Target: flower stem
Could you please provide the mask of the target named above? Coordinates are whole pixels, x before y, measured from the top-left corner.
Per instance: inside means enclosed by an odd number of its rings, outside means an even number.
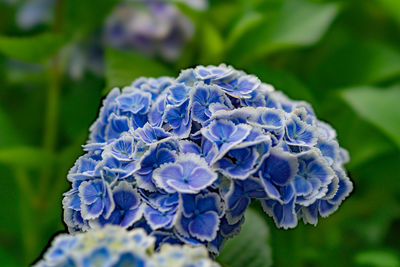
[[[34,259],[36,253],[35,249],[37,245],[37,238],[39,234],[39,229],[36,229],[36,220],[32,220],[32,213],[31,200],[26,193],[27,191],[27,184],[23,181],[28,181],[28,176],[26,170],[17,167],[14,171],[16,179],[20,194],[19,200],[20,212],[20,230],[21,228],[23,238],[22,239],[24,250],[24,256],[23,260],[25,264],[27,264]]]
[[[61,70],[60,53],[50,60],[47,71],[49,82],[47,98],[45,123],[44,128],[43,143],[44,149],[52,155],[54,154],[57,140],[57,135],[59,111],[59,104],[61,81]],[[42,197],[46,195],[47,188],[49,184],[52,170],[51,165],[47,168],[43,169],[39,186],[39,197]],[[55,21],[53,29],[54,33],[60,33],[62,29],[63,4],[63,0],[58,0],[55,9]]]

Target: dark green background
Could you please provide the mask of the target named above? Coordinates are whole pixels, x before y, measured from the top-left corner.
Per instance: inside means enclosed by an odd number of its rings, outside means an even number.
[[[71,80],[65,71],[70,54],[66,48],[77,43],[84,43],[100,25],[117,0],[98,0],[93,9],[93,1],[70,0],[58,2],[53,23],[23,32],[15,26],[15,7],[0,3],[0,266],[25,266],[37,258],[55,232],[63,230],[61,196],[69,188],[65,174],[82,151],[80,146],[86,141],[89,126],[95,119],[101,99],[110,87],[126,85],[139,76],[178,75],[180,69],[202,64],[218,64],[224,62],[256,75],[293,98],[311,102],[319,118],[331,123],[337,130],[340,144],[350,152],[351,160],[347,168],[355,186],[354,192],[330,218],[321,218],[316,227],[301,224],[294,230],[277,230],[270,218],[265,217],[270,229],[270,236],[264,243],[270,246],[274,266],[400,266],[400,12],[400,0],[345,0],[341,1],[265,0],[210,1],[210,8],[203,12],[194,11],[182,5],[178,7],[196,23],[196,33],[178,62],[171,64],[158,59],[149,59],[136,52],[117,51],[106,47],[105,58],[105,78],[100,78],[87,71],[81,80]],[[227,266],[234,263],[238,253],[225,253],[222,261]],[[258,260],[252,266],[263,266]]]

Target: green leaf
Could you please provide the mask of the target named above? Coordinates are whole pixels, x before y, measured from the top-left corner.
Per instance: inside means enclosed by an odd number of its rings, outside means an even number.
[[[200,49],[200,63],[205,65],[212,64],[217,64],[221,62],[223,49],[224,49],[224,42],[220,34],[216,28],[210,23],[203,21],[201,29],[201,35],[200,42],[201,40]]]
[[[376,0],[387,12],[387,13],[391,14],[394,19],[397,20],[398,23],[400,23],[400,1],[396,0]]]
[[[319,65],[318,63],[312,73],[312,78],[316,87],[332,88],[382,82],[393,78],[400,75],[400,50],[387,45],[383,43],[373,42],[367,42],[360,40],[344,43],[334,46]]]
[[[340,146],[348,150],[350,154],[350,162],[345,166],[350,170],[367,163],[381,155],[391,152],[396,151],[397,149],[392,140],[389,138],[376,127],[363,119],[353,110],[341,96],[341,91],[334,91],[327,95],[326,99],[321,101],[316,102],[317,114],[318,118],[331,124],[337,133]],[[363,142],[358,141],[363,139]]]
[[[72,0],[67,0],[69,1],[64,1],[65,5],[65,16],[64,31],[69,35],[78,33],[79,35],[84,36],[88,34],[91,30],[95,29],[104,22],[104,18],[107,16],[118,1],[119,0],[98,0],[94,2],[90,1]]]
[[[66,92],[61,101],[61,113],[60,115],[62,123],[62,133],[71,140],[84,133],[86,136],[90,126],[94,121],[98,112],[98,108],[101,103],[102,89],[104,85],[102,80],[95,79],[91,76],[77,82],[73,82],[64,86]]]
[[[233,46],[238,39],[242,36],[250,29],[254,27],[259,23],[262,21],[263,17],[260,13],[254,11],[250,11],[244,13],[235,24],[228,35],[227,42],[227,47],[229,47]]]
[[[400,149],[400,107],[399,103],[400,95],[400,86],[396,86],[386,90],[370,87],[361,87],[344,90],[342,93],[343,97],[354,110],[364,119],[377,127],[392,139],[398,146]]]
[[[319,41],[329,27],[336,16],[339,9],[337,4],[333,3],[319,3],[303,0],[292,0],[285,1],[280,11],[276,16],[266,16],[262,22],[242,36],[229,54],[234,62],[248,61],[280,50],[312,45]]]
[[[46,34],[42,34],[30,37],[14,37],[0,36],[0,52],[9,57],[18,59],[22,61],[35,62],[40,62],[44,61],[52,56],[60,49],[64,42],[62,35],[57,35],[49,33],[44,33]]]
[[[372,266],[377,267],[396,267],[400,266],[400,261],[398,256],[394,252],[388,251],[371,250],[369,251],[364,251],[359,253],[355,255],[355,262],[360,265]]]
[[[44,166],[48,166],[48,164],[52,161],[52,157],[50,154],[39,148],[24,146],[16,147],[0,149],[0,164],[4,164],[18,167],[39,168]]]
[[[294,76],[290,73],[280,70],[275,69],[265,64],[253,64],[248,68],[248,72],[254,74],[262,80],[260,81],[270,84],[274,86],[276,90],[279,90],[288,95],[289,97],[294,99],[307,101],[312,103],[315,101],[312,92],[300,81]]]
[[[3,266],[12,267],[16,267],[20,266],[20,264],[17,260],[17,259],[12,256],[5,248],[1,247],[0,248],[0,261],[2,265]]]
[[[217,260],[223,264],[223,266],[236,267],[240,267],[244,266],[249,267],[264,267],[271,266],[272,262],[271,251],[269,244],[269,230],[267,225],[263,218],[254,211],[250,209],[248,209],[245,215],[245,221],[239,234],[232,239],[227,241],[220,254]]]
[[[110,48],[106,49],[106,79],[107,89],[112,89],[110,88],[117,87],[126,86],[132,83],[133,80],[142,76],[147,77],[151,77],[168,76],[175,75],[167,67],[156,61],[135,53],[117,51]]]
[[[11,146],[16,144],[20,142],[20,138],[15,129],[11,121],[5,112],[0,108],[0,148]]]

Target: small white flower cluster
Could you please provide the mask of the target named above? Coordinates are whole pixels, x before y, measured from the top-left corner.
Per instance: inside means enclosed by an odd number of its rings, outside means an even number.
[[[154,251],[156,241],[156,237],[148,236],[144,230],[139,228],[129,231],[121,227],[109,225],[101,229],[94,229],[90,231],[73,235],[62,234],[56,237],[42,259],[34,266],[41,267],[66,266],[82,266],[86,267],[97,266],[107,267],[126,266],[166,267],[170,266],[179,267],[218,267],[219,264],[210,259],[206,248],[201,246],[197,247],[191,247],[187,245],[176,245],[166,244],[161,247],[159,252]]]

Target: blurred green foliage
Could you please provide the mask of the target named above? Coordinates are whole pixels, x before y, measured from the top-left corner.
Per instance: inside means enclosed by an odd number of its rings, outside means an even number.
[[[136,52],[124,52],[107,48],[105,55],[105,78],[99,77],[87,71],[81,80],[73,80],[66,73],[66,64],[70,56],[68,47],[91,37],[91,33],[100,28],[104,19],[118,1],[98,0],[94,6],[91,1],[59,0],[54,10],[55,18],[52,24],[38,27],[30,31],[21,31],[15,24],[15,7],[0,1],[0,266],[16,266],[27,265],[37,258],[55,232],[63,230],[61,198],[68,187],[65,174],[82,151],[80,147],[86,140],[89,127],[96,116],[103,95],[114,86],[123,86],[140,76],[178,75],[180,69],[202,64],[217,64],[224,62],[258,76],[263,81],[272,84],[293,98],[306,100],[312,103],[318,117],[332,124],[337,130],[340,144],[349,150],[352,161],[347,166],[356,189],[336,213],[328,218],[321,218],[317,227],[302,224],[293,230],[277,230],[271,219],[264,216],[270,227],[269,234],[247,229],[235,245],[228,244],[221,257],[226,266],[235,266],[235,246],[255,244],[263,248],[268,238],[271,248],[264,253],[273,255],[255,266],[268,266],[271,261],[277,266],[400,266],[400,256],[400,2],[396,0],[225,0],[211,1],[207,11],[194,11],[183,5],[178,6],[196,24],[196,34],[176,63],[167,63],[157,58],[148,58]],[[255,233],[251,239],[247,233]]]

